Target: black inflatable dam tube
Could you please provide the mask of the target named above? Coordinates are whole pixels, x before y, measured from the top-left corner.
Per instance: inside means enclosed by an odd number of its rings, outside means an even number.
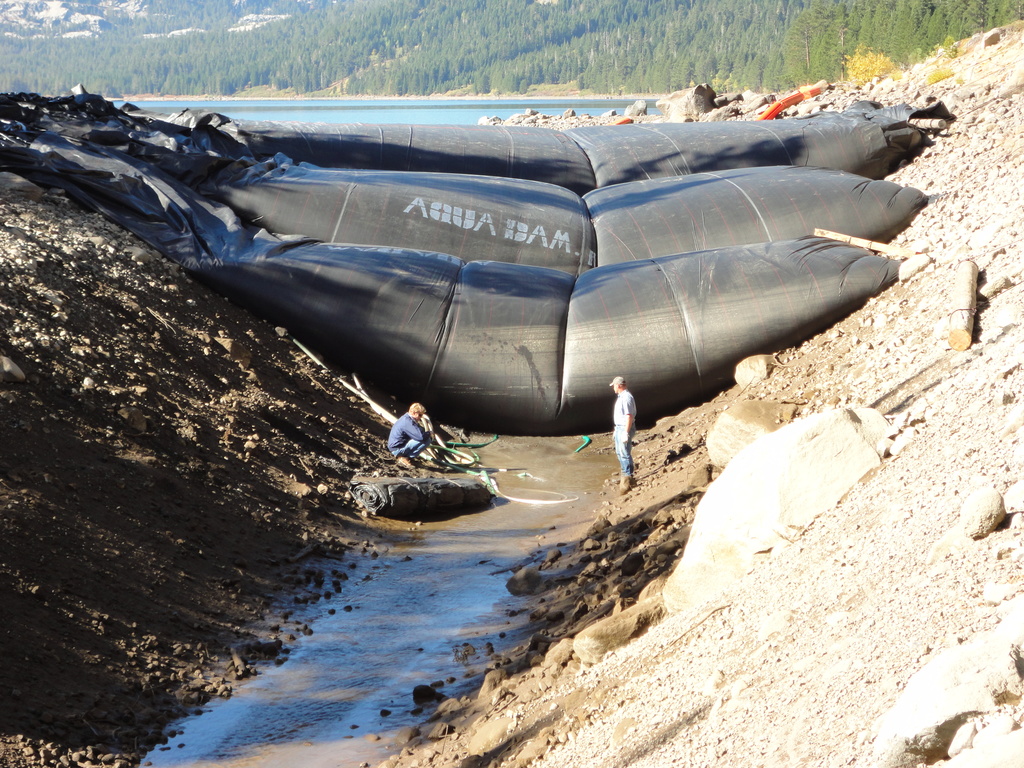
[[[426,402],[437,419],[472,429],[510,434],[553,435],[608,430],[611,404],[608,382],[616,372],[627,376],[646,423],[713,394],[730,383],[734,365],[745,356],[786,348],[830,325],[895,280],[899,264],[835,240],[804,238],[664,257],[594,269],[577,278],[554,270],[491,262],[465,264],[440,254],[313,243],[265,249],[257,258],[200,268],[199,276],[227,295],[312,344],[337,364],[366,375],[401,398]]]
[[[467,261],[490,260],[553,268],[575,275],[596,265],[594,235],[588,210],[579,196],[561,187],[536,181],[456,174],[324,169],[306,164],[292,166],[283,156],[276,161],[225,171],[200,189],[210,197],[228,205],[244,219],[278,234],[299,234],[327,242],[401,247],[446,253]]]
[[[726,248],[597,268],[579,277],[571,300],[566,333],[562,407],[558,424],[562,432],[585,431],[603,416],[604,428],[609,429],[609,372],[619,371],[625,375],[636,398],[642,424],[709,397],[732,383],[735,364],[747,356],[778,351],[806,339],[855,309],[897,279],[899,263],[873,255],[868,251],[832,240],[812,237]]]
[[[379,125],[307,123],[257,121],[234,121],[220,128],[247,146],[257,159],[266,159],[281,153],[298,162],[307,162],[320,167],[467,174],[542,181],[566,188],[581,195],[597,186],[590,161],[578,144],[560,132],[528,127],[390,124]]]
[[[721,171],[625,183],[599,189],[584,196],[597,237],[598,262],[602,266],[622,262],[733,245],[790,239],[813,234],[816,228],[885,243],[905,228],[928,201],[922,192],[884,180],[870,180],[847,172],[816,168],[771,166]]]
[[[570,129],[564,132],[582,147],[591,162],[598,187],[639,180],[724,170],[730,168],[797,165],[830,168],[872,178],[882,178],[921,141],[920,134],[904,122],[877,112],[859,110],[845,113],[822,112],[806,118],[778,120],[675,123],[651,123],[614,126],[593,126]]]

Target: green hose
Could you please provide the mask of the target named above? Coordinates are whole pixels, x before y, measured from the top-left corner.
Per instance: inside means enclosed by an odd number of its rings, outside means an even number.
[[[491,444],[499,439],[499,435],[495,434],[491,439],[486,442],[480,443],[469,443],[451,442],[447,444],[454,447],[462,447],[474,449],[484,447]]]

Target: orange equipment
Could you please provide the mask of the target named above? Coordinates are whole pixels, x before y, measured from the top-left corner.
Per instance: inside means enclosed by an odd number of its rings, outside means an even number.
[[[782,112],[786,109],[806,99],[820,94],[823,88],[829,84],[824,80],[812,85],[808,85],[802,86],[796,91],[780,99],[773,103],[762,113],[755,119],[759,120],[767,120],[774,119]]]

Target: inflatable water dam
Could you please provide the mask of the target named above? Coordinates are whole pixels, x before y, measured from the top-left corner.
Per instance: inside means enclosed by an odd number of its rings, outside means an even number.
[[[116,221],[217,291],[288,331],[345,371],[357,372],[402,400],[427,403],[436,419],[462,428],[510,434],[573,434],[610,429],[611,377],[626,376],[645,424],[720,392],[740,358],[791,346],[835,322],[897,279],[898,263],[836,240],[813,236],[815,227],[882,242],[901,232],[926,203],[925,194],[883,179],[927,140],[910,119],[937,113],[863,102],[844,112],[753,123],[651,123],[554,131],[538,128],[237,123],[215,113],[152,114],[83,93],[62,99],[15,93],[0,97],[0,168],[53,188]]]
[[[582,195],[596,188],[618,183],[744,167],[793,165],[839,169],[876,179],[885,176],[919,147],[923,135],[907,121],[919,117],[951,117],[940,103],[919,111],[905,105],[886,109],[873,102],[861,102],[842,113],[823,112],[804,119],[691,123],[651,123],[585,127],[559,131],[520,126],[451,126],[339,124],[230,120],[214,113],[185,110],[162,118],[192,132],[217,129],[217,140],[229,135],[262,160],[278,154],[325,168],[451,173],[534,180],[561,186]],[[148,114],[125,105],[130,112],[144,118]]]

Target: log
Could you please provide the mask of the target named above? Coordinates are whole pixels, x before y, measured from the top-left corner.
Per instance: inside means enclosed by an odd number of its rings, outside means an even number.
[[[950,305],[956,308],[950,313],[949,320],[948,343],[951,348],[957,351],[964,351],[970,347],[972,342],[977,296],[978,266],[974,261],[966,260],[957,265]]]
[[[939,131],[944,130],[948,127],[948,121],[943,119],[929,118],[922,118],[918,119],[912,118],[908,122],[913,126],[923,130]]]
[[[815,227],[814,234],[818,236],[825,237],[843,242],[897,258],[909,258],[917,254],[914,250],[847,235]]]

